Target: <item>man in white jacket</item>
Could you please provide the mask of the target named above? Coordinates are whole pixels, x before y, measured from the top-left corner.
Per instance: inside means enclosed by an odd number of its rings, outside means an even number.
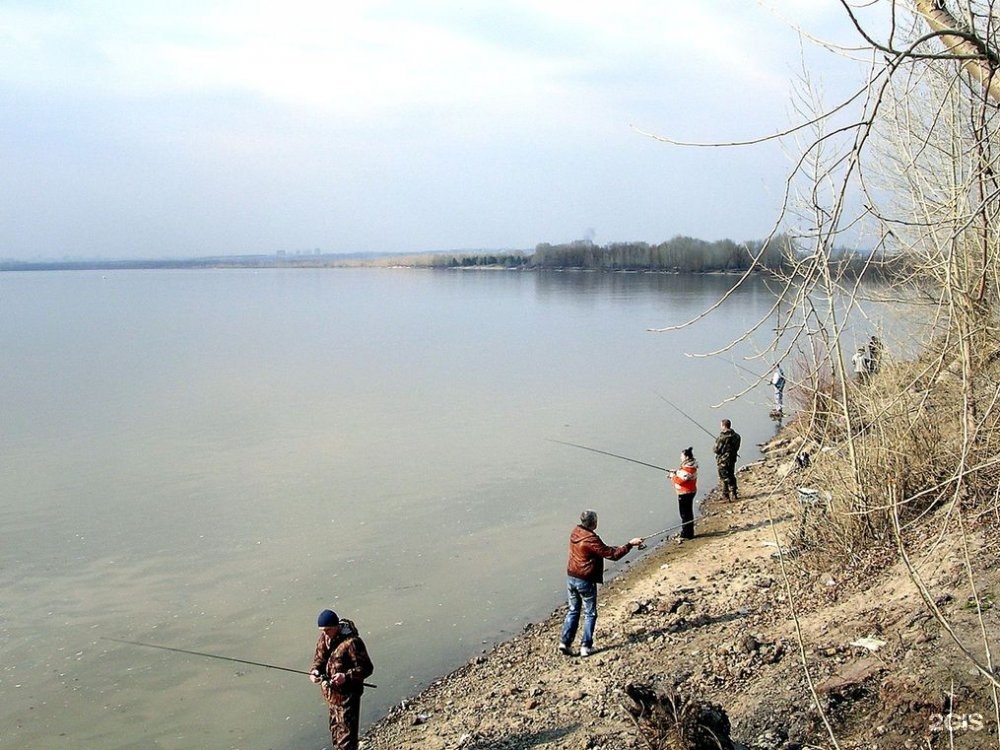
[[[783,390],[786,383],[782,368],[779,363],[775,368],[770,381],[774,390],[775,410],[779,412],[783,410]]]
[[[852,359],[852,363],[856,379],[858,383],[863,383],[867,381],[871,372],[871,361],[866,347],[859,347]]]

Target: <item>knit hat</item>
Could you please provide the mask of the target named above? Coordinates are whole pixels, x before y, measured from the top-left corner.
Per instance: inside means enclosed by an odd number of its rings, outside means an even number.
[[[324,628],[327,627],[336,627],[339,623],[339,618],[337,614],[331,610],[325,609],[318,615],[318,627]]]

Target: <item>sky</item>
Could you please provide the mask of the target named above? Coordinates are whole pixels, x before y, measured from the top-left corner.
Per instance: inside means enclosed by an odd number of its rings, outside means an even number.
[[[0,259],[179,258],[230,254],[393,252],[534,248],[538,243],[664,241],[678,235],[740,241],[765,237],[776,221],[792,154],[788,143],[734,149],[681,147],[654,140],[648,132],[686,141],[723,142],[774,134],[798,119],[789,102],[805,54],[811,73],[833,89],[859,81],[843,60],[802,41],[793,24],[823,39],[855,40],[840,4],[813,0],[502,0],[356,0],[352,2],[177,0],[0,0]]]

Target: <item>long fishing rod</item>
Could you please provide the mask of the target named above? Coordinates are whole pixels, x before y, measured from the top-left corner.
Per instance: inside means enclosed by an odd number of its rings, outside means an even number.
[[[767,375],[761,375],[732,359],[729,359],[729,363],[760,380],[762,382],[768,382],[766,379]],[[785,374],[786,381],[794,385],[796,381],[793,381]]]
[[[301,670],[259,662],[229,657],[207,653],[141,642],[105,637],[100,639],[118,643],[151,648],[167,651],[192,655],[272,669],[310,676],[312,673]],[[377,689],[376,685],[364,682],[364,686]]]
[[[759,374],[730,358],[729,362],[738,368],[751,375],[762,380],[766,377]]]
[[[681,529],[685,524],[681,523],[642,537],[641,538],[644,542],[649,539],[659,536],[674,530]]]
[[[606,455],[663,471],[670,475],[674,475],[674,471],[625,456],[620,455],[578,444],[560,440],[550,439],[550,441]],[[642,537],[640,539],[644,542],[649,539],[657,537],[674,530],[680,529],[685,525],[681,523]]]
[[[699,423],[682,410],[675,404],[659,393],[657,395],[664,401],[692,423],[708,435],[714,440],[716,439],[716,435],[714,435],[705,428]]]
[[[679,524],[675,525],[642,537],[641,538],[643,542],[649,539],[683,528],[684,522]],[[699,516],[697,520],[699,520],[703,517]]]
[[[570,442],[553,439],[548,439],[552,442],[574,447],[627,461],[652,468],[666,472],[672,471],[662,467],[625,456],[598,449]]]

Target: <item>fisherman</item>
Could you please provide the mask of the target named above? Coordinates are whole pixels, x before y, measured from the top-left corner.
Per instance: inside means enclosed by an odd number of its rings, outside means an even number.
[[[567,591],[569,608],[563,624],[558,650],[568,656],[577,632],[582,605],[584,622],[579,655],[586,658],[594,652],[593,639],[597,615],[597,585],[603,583],[604,559],[619,560],[634,548],[640,547],[643,538],[635,537],[621,547],[608,547],[597,534],[598,516],[594,510],[584,510],[580,516],[580,523],[570,532],[567,568]]]
[[[869,356],[868,370],[870,374],[874,374],[878,372],[880,368],[883,352],[883,347],[882,343],[878,337],[873,335],[868,344],[868,358]]]
[[[770,381],[774,389],[775,411],[779,412],[783,411],[783,391],[786,381],[780,364],[778,364],[772,374]]]
[[[694,530],[694,510],[693,503],[697,490],[697,474],[698,464],[693,455],[693,447],[688,447],[681,451],[681,463],[678,469],[668,472],[671,478],[678,497],[679,513],[682,524],[680,539],[693,539],[695,535]]]
[[[737,481],[735,474],[735,467],[741,442],[741,436],[733,430],[729,419],[722,419],[720,424],[721,430],[715,442],[714,451],[716,458],[723,500],[738,499]]]
[[[309,679],[315,684],[320,684],[323,697],[329,707],[329,723],[333,750],[358,750],[361,697],[364,690],[364,680],[375,671],[366,648],[353,622],[347,619],[341,619],[333,610],[325,609],[318,615],[319,636],[316,645]]]
[[[860,384],[867,381],[872,371],[871,361],[867,348],[862,345],[857,351],[852,358],[852,363],[856,381]]]

